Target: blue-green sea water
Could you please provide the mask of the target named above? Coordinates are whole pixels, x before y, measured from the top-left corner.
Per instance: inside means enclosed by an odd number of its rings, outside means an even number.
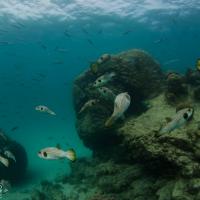
[[[69,161],[44,161],[37,156],[37,152],[42,148],[59,144],[64,149],[71,147],[75,149],[79,158],[92,155],[91,151],[85,147],[77,135],[75,127],[75,117],[73,107],[72,91],[73,81],[79,74],[88,68],[90,63],[104,53],[114,54],[123,51],[134,48],[142,49],[148,52],[161,63],[161,67],[166,71],[173,70],[184,73],[188,67],[194,68],[197,60],[200,56],[200,4],[198,0],[182,0],[178,1],[170,0],[166,1],[162,0],[118,0],[114,1],[108,0],[72,0],[68,1],[60,0],[28,0],[0,0],[0,108],[0,126],[10,137],[23,145],[27,152],[29,162],[27,184],[34,184],[46,178],[52,178],[69,170]],[[36,112],[34,107],[41,104],[48,105],[58,115],[52,116]],[[12,127],[19,127],[13,131]]]

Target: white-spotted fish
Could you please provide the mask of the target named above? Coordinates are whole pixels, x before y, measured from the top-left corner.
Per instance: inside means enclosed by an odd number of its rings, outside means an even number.
[[[107,73],[97,78],[93,85],[95,87],[101,87],[105,85],[112,80],[114,80],[112,79],[116,76],[115,72],[110,72],[112,73]]]
[[[55,147],[48,147],[43,149],[38,152],[38,156],[41,158],[49,160],[54,160],[66,158],[70,160],[71,161],[75,161],[76,159],[76,154],[74,150],[72,149],[66,150],[68,151],[63,151],[62,149]]]
[[[186,108],[179,110],[176,114],[172,119],[168,119],[168,123],[162,128],[161,127],[160,133],[162,134],[169,133],[174,130],[181,127],[187,123],[192,117],[194,112],[194,109],[192,108]]]
[[[16,162],[16,160],[15,156],[11,151],[7,150],[6,151],[5,149],[4,154],[6,157],[11,159]]]
[[[116,96],[114,103],[114,110],[110,118],[106,121],[105,126],[108,127],[112,126],[117,119],[119,119],[119,118],[124,116],[124,114],[129,107],[130,105],[131,99],[130,95],[126,92],[125,93],[121,93]]]
[[[100,94],[105,100],[109,100],[114,101],[114,100],[116,96],[112,90],[106,87],[99,87],[98,90]]]
[[[35,107],[35,110],[40,112],[47,113],[51,115],[55,115],[57,114],[46,106],[42,105],[39,105]]]
[[[97,99],[92,99],[88,101],[81,107],[81,108],[79,112],[79,114],[83,112],[89,108],[93,106],[100,101]]]

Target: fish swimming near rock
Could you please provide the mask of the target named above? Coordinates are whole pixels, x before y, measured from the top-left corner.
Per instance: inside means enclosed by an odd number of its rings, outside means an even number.
[[[186,108],[182,109],[178,111],[177,112],[175,116],[171,119],[172,118],[167,118],[168,123],[162,128],[160,128],[162,129],[158,132],[162,134],[169,133],[176,129],[181,127],[187,123],[192,117],[194,112],[194,109],[192,108]]]
[[[114,101],[114,100],[116,96],[112,90],[106,87],[99,87],[98,90],[100,94],[105,100],[109,100]]]
[[[5,167],[9,167],[9,160],[0,155],[0,161]]]
[[[112,126],[117,119],[119,119],[119,118],[124,116],[124,114],[129,107],[131,102],[131,98],[129,94],[126,92],[122,93],[121,93],[116,96],[114,103],[114,110],[110,118],[106,121],[105,126],[108,127]]]
[[[0,191],[1,189],[1,195],[4,194],[6,194],[11,188],[11,183],[7,180],[1,179],[0,184],[1,186]]]
[[[93,85],[93,86],[97,88],[100,87],[104,86],[105,85],[112,80],[113,80],[113,79],[116,75],[116,73],[114,72],[110,72],[112,73],[107,73],[97,78]]]
[[[88,101],[81,107],[81,108],[79,112],[79,114],[83,112],[89,108],[93,106],[100,101],[97,99],[92,99]]]
[[[42,105],[39,105],[35,107],[35,110],[40,112],[47,113],[51,115],[55,115],[57,114],[46,106]]]
[[[103,54],[97,61],[98,64],[101,64],[107,61],[111,58],[111,55],[109,54]]]
[[[200,57],[197,61],[196,66],[196,68],[199,72],[200,70]]]
[[[76,152],[72,149],[66,150],[68,151],[63,151],[63,150],[57,147],[47,147],[49,148],[45,148],[38,152],[38,156],[41,158],[49,160],[56,160],[66,158],[70,160],[71,161],[75,161],[76,159]]]
[[[6,151],[5,149],[4,154],[6,157],[11,159],[16,162],[16,160],[15,156],[11,151],[7,150]]]

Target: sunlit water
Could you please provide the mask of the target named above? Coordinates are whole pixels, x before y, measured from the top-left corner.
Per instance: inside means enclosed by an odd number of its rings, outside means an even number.
[[[37,153],[41,148],[60,144],[63,149],[72,147],[77,151],[78,157],[91,156],[91,152],[84,146],[76,134],[75,125],[75,116],[73,111],[72,88],[74,78],[87,68],[91,62],[95,60],[103,53],[109,53],[114,54],[132,48],[139,48],[147,51],[155,57],[161,64],[164,70],[172,70],[183,72],[189,67],[194,67],[196,60],[199,56],[200,32],[199,12],[200,6],[198,1],[166,1],[152,0],[136,1],[126,0],[109,1],[91,0],[83,1],[79,0],[63,1],[28,1],[12,0],[6,1],[0,0],[0,88],[1,92],[0,103],[0,127],[11,137],[22,144],[26,149],[29,161],[28,172],[28,183],[35,184],[40,181],[47,178],[51,179],[60,174],[70,172],[68,161],[48,161],[38,158]],[[40,104],[47,105],[56,112],[56,116],[35,112],[34,107]],[[10,131],[14,126],[19,127],[16,131]]]

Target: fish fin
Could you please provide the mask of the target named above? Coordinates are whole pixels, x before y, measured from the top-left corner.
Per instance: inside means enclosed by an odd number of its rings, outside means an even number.
[[[51,110],[48,110],[47,112],[52,115],[56,115],[56,113]]]
[[[4,166],[8,167],[9,165],[9,160],[5,158],[1,157],[0,156],[0,161]]]
[[[172,118],[168,117],[165,118],[165,119],[167,123],[171,122],[172,120]]]
[[[105,123],[105,127],[111,127],[113,125],[115,121],[115,117],[111,116]]]
[[[66,156],[69,160],[73,162],[76,161],[77,157],[76,156],[76,151],[75,153],[74,149],[70,149],[66,151]]]

